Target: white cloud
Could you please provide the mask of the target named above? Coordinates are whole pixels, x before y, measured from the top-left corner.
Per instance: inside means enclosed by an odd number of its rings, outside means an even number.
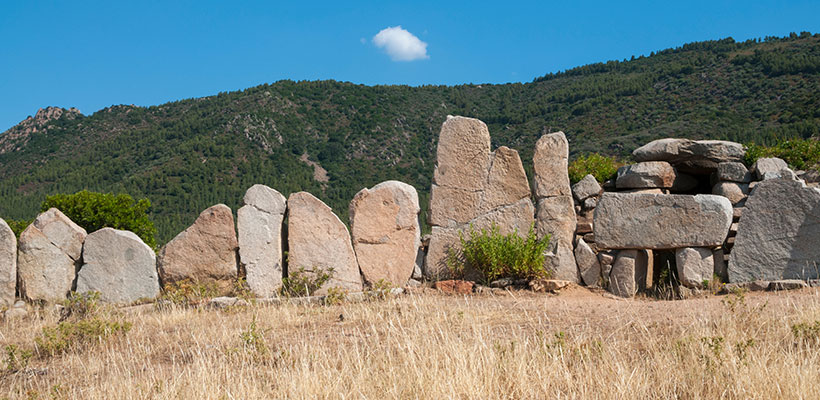
[[[373,37],[372,41],[376,47],[384,49],[393,61],[411,61],[430,58],[427,54],[427,44],[411,33],[399,26],[385,28]]]

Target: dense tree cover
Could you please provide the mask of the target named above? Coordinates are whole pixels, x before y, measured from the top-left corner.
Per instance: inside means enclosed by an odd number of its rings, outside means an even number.
[[[51,208],[57,208],[78,225],[90,233],[106,227],[133,232],[138,236],[149,246],[156,249],[157,245],[155,237],[156,231],[154,224],[148,216],[148,211],[151,207],[151,203],[147,198],[136,201],[130,196],[126,194],[98,193],[84,190],[73,194],[57,194],[48,196],[41,206],[41,211],[46,211]]]
[[[36,132],[23,135],[13,128],[0,136],[0,148],[13,149],[0,154],[0,217],[22,220],[33,218],[46,195],[84,190],[121,193],[152,200],[150,215],[158,230],[157,238],[160,245],[191,224],[201,210],[221,202],[236,210],[246,189],[256,183],[267,184],[286,195],[305,189],[328,203],[346,222],[349,202],[358,190],[394,178],[416,186],[424,207],[428,202],[438,130],[448,114],[478,117],[489,124],[494,146],[506,145],[519,150],[529,174],[534,143],[543,132],[563,130],[567,135],[573,157],[594,152],[625,159],[634,148],[656,138],[672,136],[700,139],[723,139],[770,144],[782,139],[820,135],[820,73],[817,68],[820,35],[803,34],[738,43],[731,39],[694,43],[629,60],[595,64],[541,77],[528,84],[436,86],[368,86],[332,81],[299,82],[283,81],[238,91],[149,107],[113,106],[87,116],[55,119]],[[327,170],[329,181],[314,180],[314,169],[303,158]]]

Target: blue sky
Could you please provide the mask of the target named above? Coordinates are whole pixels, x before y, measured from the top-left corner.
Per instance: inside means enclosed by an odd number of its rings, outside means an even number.
[[[639,55],[693,41],[733,37],[738,40],[770,35],[784,36],[793,31],[820,32],[820,1],[685,1],[678,2],[546,1],[520,2],[509,1],[473,2],[439,1],[390,2],[296,1],[92,1],[2,0],[0,10],[0,132],[46,106],[78,107],[85,115],[114,104],[152,105],[185,98],[204,96],[286,79],[299,80],[333,79],[368,84],[442,84],[527,82],[538,76],[584,64]],[[406,33],[394,29],[381,36],[381,48],[373,38],[386,28],[401,26]],[[403,48],[401,39],[418,40]]]

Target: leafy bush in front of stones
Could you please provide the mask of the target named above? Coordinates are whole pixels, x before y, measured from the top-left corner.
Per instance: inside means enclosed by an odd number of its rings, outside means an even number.
[[[287,276],[282,279],[281,295],[285,297],[304,297],[312,295],[314,293],[332,278],[334,272],[333,268],[324,269],[318,268],[314,268],[312,272],[307,270],[303,267],[299,267],[288,271]]]
[[[618,168],[621,164],[613,157],[604,156],[597,153],[592,153],[580,156],[570,163],[568,167],[569,178],[572,184],[576,183],[582,179],[588,174],[592,174],[598,182],[603,182],[615,176]]]
[[[97,314],[100,308],[99,301],[101,294],[95,291],[93,292],[87,292],[83,293],[71,292],[66,300],[62,302],[63,308],[61,311],[61,321],[71,318],[76,319],[83,319]]]
[[[487,283],[501,278],[524,279],[548,278],[550,273],[544,267],[545,253],[549,244],[550,237],[538,238],[532,224],[526,237],[519,236],[517,231],[506,235],[501,234],[497,225],[493,224],[490,229],[475,230],[471,225],[469,232],[459,232],[460,250],[450,249],[447,259],[448,268],[455,277],[463,278],[474,272],[478,274],[480,282]]]
[[[758,145],[753,143],[747,145],[744,161],[749,166],[753,165],[759,158],[775,157],[783,159],[790,167],[798,170],[815,169],[820,168],[820,140],[812,138],[808,139],[796,139],[782,140],[771,146]]]
[[[148,211],[151,207],[151,202],[147,199],[134,200],[130,195],[125,194],[99,193],[84,190],[73,194],[59,194],[48,196],[41,206],[42,211],[46,211],[50,208],[57,208],[74,222],[90,233],[105,227],[130,231],[136,234],[149,246],[156,249],[157,243],[155,238],[156,230],[153,223],[148,215]]]
[[[19,240],[20,235],[34,220],[20,220],[4,219],[14,233]]]
[[[371,284],[366,293],[367,297],[371,299],[375,299],[382,300],[386,298],[389,294],[393,288],[393,285],[385,279],[381,279]]]
[[[196,306],[210,299],[219,295],[219,289],[215,283],[211,282],[197,282],[187,279],[175,282],[164,283],[162,292],[157,303],[159,305],[169,303],[185,307],[191,307]]]
[[[335,305],[339,305],[343,303],[347,298],[347,294],[345,290],[341,288],[337,287],[332,287],[328,289],[326,294],[323,299],[323,304],[328,306]]]
[[[17,345],[9,344],[4,349],[6,353],[5,362],[5,373],[15,373],[24,370],[28,365],[29,361],[33,355],[32,351],[18,347]]]
[[[125,321],[112,321],[99,317],[84,319],[74,322],[68,321],[61,322],[55,327],[43,327],[40,337],[35,338],[36,349],[40,356],[57,356],[73,349],[81,349],[93,344],[102,342],[111,337],[125,334],[131,329],[132,323]]]
[[[793,325],[791,326],[792,333],[796,340],[808,345],[815,345],[820,344],[820,321],[815,321],[812,323],[807,323],[805,322]]]

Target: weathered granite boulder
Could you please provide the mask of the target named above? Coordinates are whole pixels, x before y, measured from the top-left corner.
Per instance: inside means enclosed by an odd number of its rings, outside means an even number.
[[[534,173],[534,192],[537,202],[535,227],[539,237],[543,237],[547,234],[551,235],[548,254],[546,254],[546,267],[552,274],[553,278],[577,283],[581,281],[574,255],[573,241],[577,222],[568,174],[568,143],[563,132],[557,132],[544,135],[537,141],[533,157]]]
[[[760,158],[752,165],[751,172],[755,174],[756,178],[759,180],[763,180],[766,173],[780,173],[780,171],[789,168],[786,162],[779,158],[774,157],[770,158]]]
[[[711,280],[713,276],[715,266],[712,249],[699,247],[700,248],[686,247],[677,249],[675,255],[679,282],[689,288],[698,288],[702,287],[705,280]]]
[[[653,141],[633,151],[634,160],[641,162],[648,161],[666,161],[682,171],[703,173],[703,172],[716,170],[719,163],[731,161],[742,161],[745,151],[742,145],[734,142],[714,140],[703,140],[695,141],[687,139],[666,138]]]
[[[712,194],[727,197],[733,206],[746,198],[749,191],[749,185],[744,183],[730,182],[720,182],[714,186],[712,190]]]
[[[671,249],[685,247],[713,247],[721,245],[726,237],[732,221],[733,212],[731,203],[725,197],[713,195],[668,195],[605,193],[600,200],[594,214],[594,233],[598,249]]]
[[[718,165],[717,176],[719,180],[724,181],[743,183],[747,183],[751,182],[751,174],[745,165],[741,162],[723,162]]]
[[[51,208],[37,216],[33,223],[49,240],[71,258],[75,261],[79,261],[81,256],[83,243],[88,233],[81,227],[72,221],[59,210],[55,208]]]
[[[130,303],[140,299],[152,299],[159,294],[159,279],[156,267],[156,257],[154,251],[147,245],[134,233],[110,228],[104,228],[88,235],[83,245],[83,256],[84,264],[77,274],[77,284],[76,291],[80,293],[93,291],[100,292],[102,301],[114,303]]]
[[[508,233],[518,229],[519,234],[525,235],[533,219],[533,206],[529,198],[530,190],[518,152],[503,146],[491,153],[489,131],[484,123],[476,119],[448,116],[441,129],[437,153],[437,162],[434,173],[430,204],[430,222],[433,227],[430,245],[425,261],[425,273],[432,277],[448,276],[446,262],[447,250],[457,245],[458,232],[467,230],[472,224],[477,230],[492,222],[497,223],[502,232]]]
[[[4,220],[0,218],[0,309],[6,307],[10,307],[14,304],[17,279],[17,239],[14,233]]]
[[[600,287],[601,281],[601,265],[595,253],[583,239],[579,239],[574,252],[580,275],[585,285],[589,287]]]
[[[290,194],[288,201],[288,273],[292,274],[302,268],[307,274],[332,271],[332,278],[313,294],[320,295],[326,294],[329,288],[337,288],[350,291],[362,291],[361,276],[348,229],[326,204],[306,191]]]
[[[418,216],[420,209],[417,192],[413,186],[397,181],[389,181],[378,184],[371,189],[362,189],[351,201],[349,214],[353,245],[362,275],[366,282],[373,284],[383,280],[396,287],[404,286],[412,276],[420,243],[420,230]]]
[[[192,225],[178,235],[161,249],[157,258],[157,263],[160,277],[163,284],[187,280],[193,282],[208,284],[213,284],[222,292],[228,293],[237,277],[237,257],[236,253],[238,245],[235,230],[234,219],[230,208],[222,204],[218,204],[203,211]]]
[[[669,163],[661,161],[651,161],[628,165],[619,168],[617,173],[616,186],[619,189],[665,188],[671,188],[676,180],[676,173],[674,169]]]
[[[589,198],[596,196],[601,193],[602,189],[594,176],[589,174],[576,183],[571,187],[573,195],[578,202],[582,202]]]
[[[20,296],[28,301],[35,301],[58,302],[64,300],[71,289],[76,275],[75,261],[70,257],[32,223],[21,233],[18,247],[17,274]]]
[[[277,191],[264,185],[257,184],[248,189],[243,198],[243,206],[237,211],[237,221],[239,256],[240,265],[245,272],[246,282],[249,288],[256,296],[264,298],[276,295],[282,284],[283,268],[282,242],[283,238],[282,233],[286,207],[286,198]]]
[[[818,189],[805,187],[802,182],[785,179],[760,181],[747,200],[743,214],[739,221],[738,232],[730,257],[728,272],[730,282],[740,282],[757,280],[804,279],[814,279],[820,277],[820,223],[820,193]]]

